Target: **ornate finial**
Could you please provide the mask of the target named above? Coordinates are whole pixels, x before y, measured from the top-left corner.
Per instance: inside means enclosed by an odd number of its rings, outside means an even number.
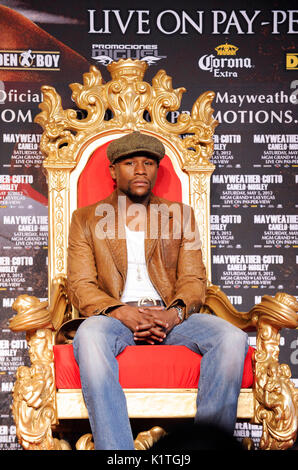
[[[110,73],[113,80],[121,79],[121,77],[125,77],[129,79],[135,79],[142,80],[144,76],[146,69],[148,68],[148,64],[144,61],[128,59],[120,59],[119,61],[113,62],[106,67]]]

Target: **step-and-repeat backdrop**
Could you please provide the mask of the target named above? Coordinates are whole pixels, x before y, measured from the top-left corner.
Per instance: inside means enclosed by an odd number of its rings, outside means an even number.
[[[7,321],[14,315],[11,306],[17,295],[28,293],[43,299],[47,299],[47,185],[42,169],[43,156],[38,148],[42,129],[33,122],[42,98],[40,88],[44,83],[54,86],[62,96],[64,108],[72,106],[69,83],[82,82],[82,74],[88,71],[91,63],[99,67],[105,79],[110,79],[106,67],[110,62],[122,58],[142,59],[149,65],[145,78],[149,83],[160,68],[173,78],[173,88],[184,86],[188,91],[183,95],[181,112],[189,112],[196,98],[205,90],[215,90],[214,115],[220,124],[216,129],[213,162],[217,165],[212,180],[211,222],[213,282],[222,288],[239,311],[247,311],[266,294],[273,295],[280,290],[296,296],[297,249],[298,218],[297,214],[298,118],[298,12],[293,2],[286,0],[248,2],[224,2],[213,0],[207,2],[181,1],[150,2],[127,0],[122,2],[81,0],[54,2],[37,2],[33,0],[4,0],[0,6],[1,37],[0,42],[0,209],[0,393],[0,449],[19,449],[11,412],[11,395],[16,369],[21,365],[28,365],[26,335],[10,333]],[[298,330],[282,330],[280,360],[291,365],[293,381],[298,383]],[[234,433],[237,437],[250,436],[257,441],[260,435],[260,427],[238,422]],[[174,123],[179,113],[174,111],[167,117]],[[250,334],[250,344],[255,345],[255,334]]]

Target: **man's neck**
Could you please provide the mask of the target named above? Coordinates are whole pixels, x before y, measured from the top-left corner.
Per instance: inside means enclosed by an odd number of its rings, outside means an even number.
[[[118,196],[124,196],[126,199],[126,210],[133,204],[141,204],[145,206],[146,207],[148,206],[151,196],[151,192],[145,196],[141,196],[141,197],[129,195],[129,196],[120,190],[117,190],[118,194]]]
[[[151,196],[151,192],[145,197],[140,198],[136,197],[130,197],[121,191],[117,190],[119,196],[125,197],[126,205],[120,205],[127,212],[123,215],[124,217],[126,226],[127,226],[133,231],[145,231],[147,215],[147,209]],[[138,211],[138,205],[141,206]]]

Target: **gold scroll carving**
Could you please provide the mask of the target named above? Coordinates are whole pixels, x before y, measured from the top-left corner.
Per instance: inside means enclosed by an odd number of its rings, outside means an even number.
[[[18,367],[13,392],[13,400],[12,411],[16,426],[17,438],[25,450],[56,450],[69,449],[68,444],[52,437],[52,426],[57,422],[56,409],[56,388],[55,383],[53,346],[54,342],[55,330],[62,323],[67,307],[67,300],[65,296],[65,281],[60,278],[53,282],[51,302],[49,307],[47,302],[41,302],[38,298],[24,294],[18,297],[11,307],[18,313],[10,319],[10,330],[17,332],[26,331],[26,339],[28,344],[31,367],[24,366]]]
[[[291,372],[288,364],[279,364],[278,359],[279,353],[280,331],[281,327],[297,328],[298,320],[298,303],[294,297],[283,293],[278,293],[275,297],[263,296],[261,303],[253,308],[251,312],[252,316],[256,320],[258,328],[257,349],[255,356],[255,389],[256,404],[255,415],[257,421],[263,424],[263,432],[260,444],[260,449],[275,450],[282,450],[291,447],[296,439],[298,412],[298,392],[291,380]]]
[[[298,392],[291,380],[291,372],[289,366],[285,364],[279,364],[279,358],[280,328],[298,328],[298,302],[294,297],[285,293],[278,293],[273,297],[266,295],[262,297],[262,301],[246,313],[237,311],[230,303],[226,295],[216,286],[210,286],[207,293],[206,305],[210,311],[241,328],[246,329],[257,328],[257,342],[254,357],[254,382],[253,389],[255,400],[255,409],[253,422],[263,424],[263,432],[260,442],[260,449],[273,450],[280,450],[287,449],[293,445],[296,439],[298,416]]]

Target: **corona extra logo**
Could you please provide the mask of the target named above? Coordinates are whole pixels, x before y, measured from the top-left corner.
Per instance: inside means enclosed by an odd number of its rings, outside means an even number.
[[[198,61],[198,67],[203,71],[207,71],[212,73],[214,77],[223,78],[229,77],[233,77],[238,78],[238,74],[241,69],[249,69],[253,67],[251,62],[251,58],[247,57],[241,58],[243,57],[236,58],[236,53],[239,49],[235,46],[227,43],[218,46],[214,49],[217,52],[217,56],[211,54],[207,54],[200,57]]]
[[[237,50],[238,52],[238,47],[225,43],[227,44],[223,44],[216,47],[215,49],[217,53],[217,55],[236,55]]]

